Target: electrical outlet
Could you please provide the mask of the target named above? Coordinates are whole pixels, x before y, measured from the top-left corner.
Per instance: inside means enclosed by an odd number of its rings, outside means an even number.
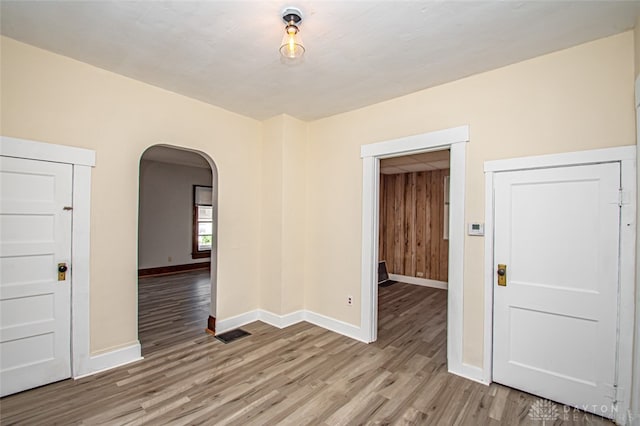
[[[353,304],[353,297],[351,296],[347,296],[347,305],[352,306]]]
[[[172,262],[172,257],[170,256],[168,256],[168,262]]]
[[[424,273],[422,272],[417,272],[416,275],[418,277],[423,277],[424,275]]]

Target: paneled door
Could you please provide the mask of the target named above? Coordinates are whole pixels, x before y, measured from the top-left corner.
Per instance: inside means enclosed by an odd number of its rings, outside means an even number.
[[[494,287],[493,380],[500,383],[555,401],[608,417],[614,416],[617,344],[617,316],[618,310],[620,209],[619,205],[620,163],[600,164],[495,173],[494,181],[494,250],[495,272]]]
[[[70,377],[71,373],[70,311],[72,191],[72,165],[0,156],[0,388],[2,396]]]

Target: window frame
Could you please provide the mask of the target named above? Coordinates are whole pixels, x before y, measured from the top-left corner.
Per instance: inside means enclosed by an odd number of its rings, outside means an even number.
[[[213,190],[212,186],[202,185],[193,185],[192,206],[192,254],[191,252],[192,259],[199,259],[211,257],[211,249],[207,250],[199,250],[198,239],[199,235],[198,230],[198,206],[210,206],[212,209],[212,216],[211,220],[212,228],[212,248],[213,246],[213,205],[197,204],[196,199],[197,188],[209,188],[212,192]]]

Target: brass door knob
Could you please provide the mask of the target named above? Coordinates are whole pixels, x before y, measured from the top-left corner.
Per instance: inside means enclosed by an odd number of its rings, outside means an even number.
[[[497,273],[498,277],[497,280],[497,284],[500,286],[505,286],[507,285],[506,276],[507,265],[505,264],[498,264],[497,267]]]

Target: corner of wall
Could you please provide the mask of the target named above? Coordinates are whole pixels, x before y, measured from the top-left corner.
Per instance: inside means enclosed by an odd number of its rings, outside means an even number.
[[[282,211],[282,151],[283,129],[283,116],[279,115],[271,118],[263,122],[262,133],[261,186],[260,190],[261,194],[260,203],[261,210],[260,237],[261,248],[260,253],[260,270],[259,307],[273,312],[280,313],[280,307],[281,291],[280,284],[282,277],[281,264],[282,238],[282,223],[281,219]]]
[[[304,308],[304,239],[306,222],[305,205],[305,174],[307,123],[282,113],[263,122],[261,201],[262,210],[261,235],[261,269],[260,308],[281,316]]]
[[[307,123],[292,117],[285,116],[284,124],[283,153],[283,186],[282,215],[283,222],[282,237],[283,244],[282,259],[283,270],[282,281],[282,314],[287,314],[304,308],[305,240],[307,222],[306,205],[306,170]]]

